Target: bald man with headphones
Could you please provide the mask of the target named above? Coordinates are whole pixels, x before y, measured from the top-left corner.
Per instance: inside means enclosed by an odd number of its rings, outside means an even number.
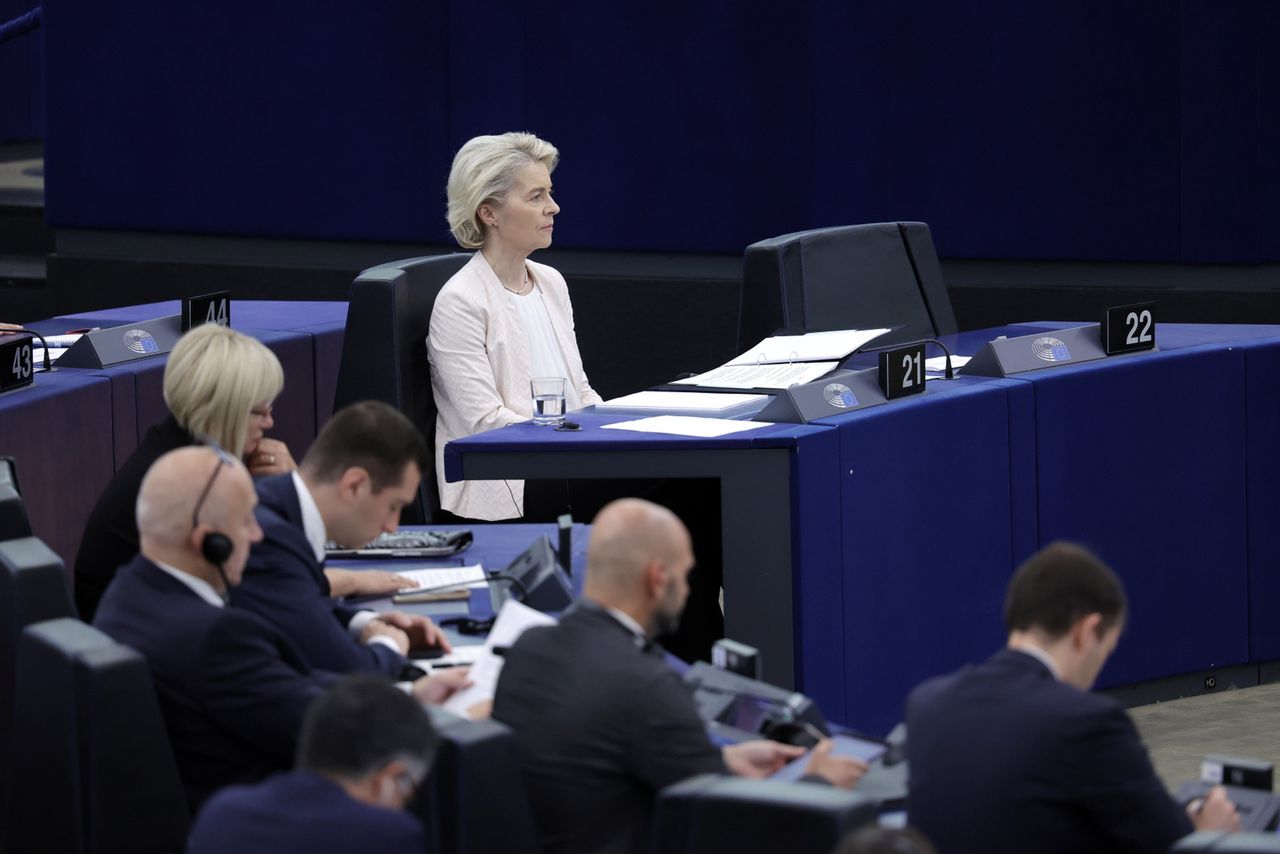
[[[263,537],[253,512],[258,499],[244,464],[218,449],[190,446],[166,454],[154,464],[143,481],[137,504],[141,553],[118,572],[99,605],[94,624],[115,639],[138,650],[148,661],[192,811],[218,788],[233,783],[253,782],[292,766],[298,733],[307,708],[338,676],[312,668],[287,637],[255,614],[225,607],[229,588],[240,583],[250,546]],[[466,684],[465,674],[419,679],[411,690],[421,702],[440,702]]]

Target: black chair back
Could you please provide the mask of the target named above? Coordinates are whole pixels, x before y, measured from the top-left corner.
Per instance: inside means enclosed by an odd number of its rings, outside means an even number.
[[[463,854],[540,854],[540,844],[521,774],[514,738],[509,728],[494,720],[474,721],[460,719],[444,713],[434,713],[432,718],[441,739],[438,753],[428,777],[410,809],[422,819],[433,851]]]
[[[381,400],[399,409],[422,431],[434,456],[436,409],[432,392],[426,342],[434,301],[442,286],[471,258],[471,254],[459,253],[398,261],[367,269],[355,280],[352,287],[333,411],[360,400]],[[434,467],[423,473],[418,499],[402,512],[402,523],[411,524],[429,523],[440,505]]]
[[[92,627],[69,617],[27,626],[21,638],[15,723],[24,736],[14,747],[14,771],[24,783],[14,790],[13,803],[23,822],[11,822],[11,850],[44,850],[103,854],[126,851],[141,854],[163,854],[183,851],[189,822],[188,806],[146,664],[141,656]]]
[[[785,851],[791,854],[828,854],[846,833],[877,818],[876,803],[855,792],[814,784],[750,779],[710,774],[700,775],[665,788],[658,796],[653,828],[653,851],[657,854],[735,854],[742,851]]]
[[[738,347],[740,353],[781,328],[793,333],[853,328],[904,327],[875,342],[886,344],[954,333],[957,325],[927,224],[904,222],[855,225],[818,229],[780,236],[753,244],[745,250]]]
[[[14,784],[11,754],[14,735],[14,710],[17,658],[21,632],[28,625],[45,620],[70,616],[74,613],[67,579],[61,559],[36,537],[27,537],[0,542],[0,828],[8,826],[10,811],[10,786]],[[0,837],[0,851],[5,843]],[[25,785],[19,778],[17,785]]]
[[[15,460],[11,457],[0,457],[0,541],[33,536],[27,512],[21,497],[21,491],[18,481]]]

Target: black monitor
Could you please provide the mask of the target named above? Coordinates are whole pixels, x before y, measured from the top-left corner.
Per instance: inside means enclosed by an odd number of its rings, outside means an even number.
[[[9,457],[0,457],[0,542],[32,536],[32,532],[18,484],[15,461]]]

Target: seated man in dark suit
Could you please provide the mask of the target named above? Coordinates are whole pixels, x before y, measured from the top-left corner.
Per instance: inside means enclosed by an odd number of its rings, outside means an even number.
[[[426,775],[436,750],[437,737],[426,715],[415,701],[379,678],[363,675],[346,677],[313,704],[302,727],[295,770],[273,776],[257,785],[228,787],[217,794],[204,806],[192,829],[187,850],[189,854],[221,854],[225,852],[272,852],[276,854],[340,854],[365,850],[382,854],[421,854],[426,850],[421,823],[402,810]]]
[[[411,646],[449,646],[442,632],[426,617],[395,612],[380,614],[339,605],[333,600],[323,567],[325,542],[330,539],[350,548],[362,546],[383,532],[395,532],[402,507],[416,496],[422,469],[431,462],[423,436],[404,415],[384,403],[369,401],[348,406],[328,420],[296,471],[259,480],[257,518],[265,535],[252,549],[242,583],[232,592],[231,605],[257,613],[289,637],[312,666],[338,672],[378,672],[388,676],[413,675],[404,656]]]
[[[650,638],[671,631],[679,621],[688,593],[687,576],[694,562],[687,530],[668,509],[637,499],[625,499],[608,504],[593,521],[583,598],[564,614],[558,626],[529,629],[506,654],[494,701],[493,716],[513,728],[539,831],[547,854],[570,852],[624,852],[648,850],[649,821],[656,791],[699,772],[733,773],[763,778],[804,751],[799,748],[761,740],[720,748],[711,743],[690,693]],[[829,741],[816,750],[808,772],[850,788],[867,768],[857,760],[829,756]]]
[[[1176,839],[1196,829],[1234,830],[1239,826],[1234,807],[1220,787],[1198,808],[1184,813],[1158,779],[1132,721],[1113,698],[1088,692],[1119,639],[1127,603],[1120,580],[1090,552],[1074,544],[1054,543],[1029,559],[1014,574],[1006,593],[1005,620],[1009,635],[1007,647],[982,664],[924,683],[913,691],[906,704],[911,778],[908,819],[946,854],[1117,852],[1163,854]]]
[[[285,636],[252,613],[224,607],[227,590],[239,582],[250,546],[262,536],[253,512],[257,497],[244,465],[225,453],[201,446],[175,450],[158,459],[142,482],[137,507],[141,554],[121,569],[100,602],[94,624],[116,640],[132,647],[146,657],[190,804],[195,810],[214,790],[229,783],[254,781],[292,764],[297,735],[307,707],[338,676],[312,668]],[[466,681],[447,674],[415,682],[412,693],[422,702],[440,702]]]

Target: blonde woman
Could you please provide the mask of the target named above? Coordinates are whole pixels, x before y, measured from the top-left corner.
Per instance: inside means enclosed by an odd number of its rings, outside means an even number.
[[[278,474],[296,468],[286,445],[263,434],[273,426],[272,403],[284,386],[283,370],[276,356],[258,340],[218,325],[205,323],[183,336],[173,349],[165,368],[163,394],[171,414],[164,421],[152,426],[101,495],[90,516],[75,561],[74,588],[81,619],[91,621],[99,600],[119,566],[136,556],[139,544],[135,515],[136,498],[145,473],[159,457],[172,450],[197,443],[196,435],[205,435],[242,460],[254,475]]]
[[[443,446],[451,440],[533,417],[529,378],[536,376],[557,376],[566,378],[566,410],[601,402],[585,375],[574,332],[572,308],[564,278],[554,268],[528,260],[531,252],[551,245],[558,204],[554,201],[551,177],[559,159],[556,147],[527,132],[472,138],[455,155],[447,186],[449,226],[460,247],[477,250],[469,263],[445,284],[434,304],[427,341],[433,391],[438,412],[436,438],[436,466],[442,509],[462,519],[497,520],[524,515],[523,481],[469,481],[449,484],[443,477]]]

